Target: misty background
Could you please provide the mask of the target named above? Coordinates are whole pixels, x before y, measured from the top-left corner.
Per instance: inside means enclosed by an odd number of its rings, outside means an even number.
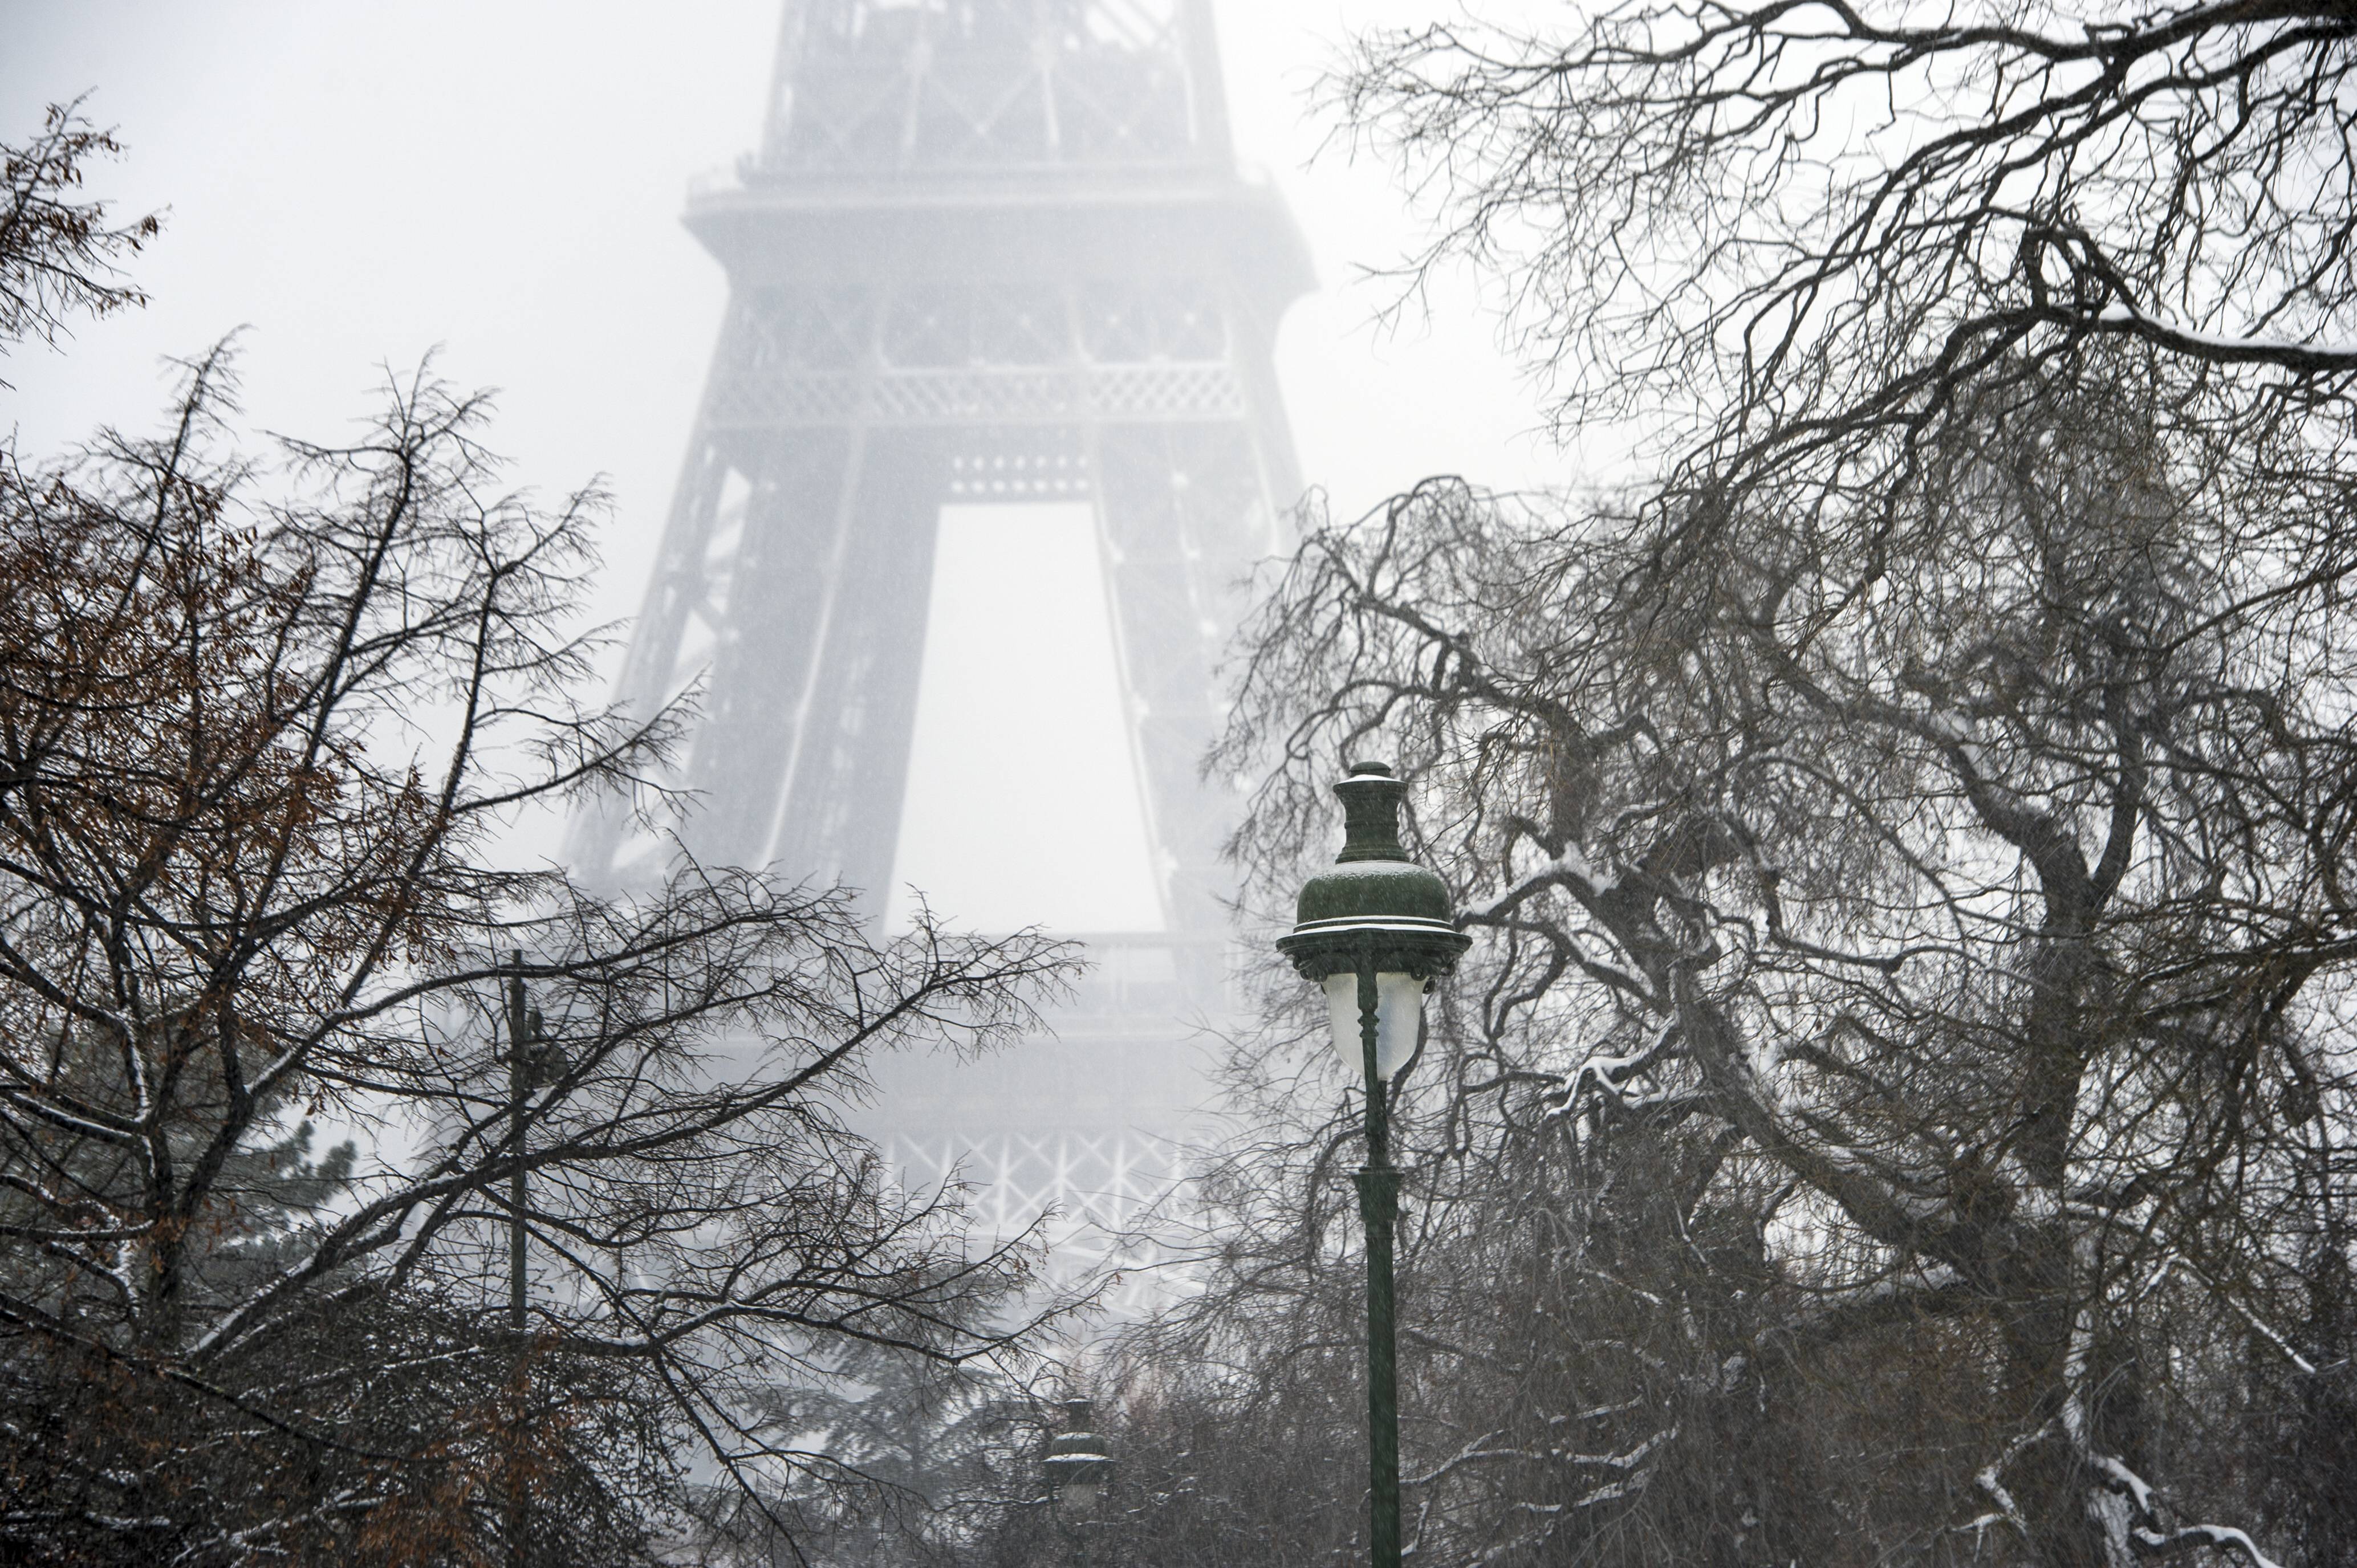
[[[552,498],[599,478],[614,498],[595,607],[608,621],[636,614],[727,297],[724,273],[678,221],[691,185],[725,182],[758,141],[780,19],[779,0],[710,0],[656,7],[608,4],[99,4],[6,5],[9,52],[0,59],[0,119],[22,136],[50,102],[85,92],[88,118],[118,130],[130,156],[94,173],[90,190],[124,215],[162,209],[167,225],[135,267],[149,306],[76,328],[65,352],[27,347],[5,367],[21,449],[54,452],[109,423],[138,430],[158,419],[171,373],[166,363],[239,330],[242,399],[254,427],[332,441],[370,406],[373,387],[425,357],[454,384],[500,389],[493,446],[512,460],[512,483]],[[1159,925],[1087,507],[1038,505],[946,510],[891,914],[904,917],[911,883],[942,912],[985,929],[1144,929]],[[1352,515],[1433,472],[1458,472],[1501,487],[1564,482],[1574,468],[1537,430],[1535,404],[1472,286],[1445,275],[1387,323],[1396,287],[1369,274],[1415,246],[1422,225],[1387,166],[1333,145],[1312,97],[1348,27],[1427,19],[1428,4],[1232,3],[1215,7],[1238,157],[1283,190],[1314,255],[1320,288],[1286,315],[1275,358],[1305,480]],[[528,859],[557,854],[561,823],[519,822],[511,849]]]

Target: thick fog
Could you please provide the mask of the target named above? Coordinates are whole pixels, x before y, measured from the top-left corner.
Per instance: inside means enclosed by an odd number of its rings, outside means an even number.
[[[2357,1568],[2357,16],[2351,6],[1725,5],[1674,0],[791,0],[672,4],[0,3],[0,92],[16,217],[0,235],[0,1562],[942,1564],[1334,1563]],[[1426,212],[1380,157],[1352,158],[1318,84],[1345,59],[1357,100],[1458,204]],[[191,451],[171,435],[224,409],[182,366],[233,338],[244,424]],[[427,360],[446,384],[501,388],[486,483],[462,399],[392,392]],[[263,431],[368,446],[236,490]],[[659,777],[705,798],[671,822],[557,797]],[[602,661],[575,656],[571,574],[602,545]],[[144,309],[75,270],[138,232],[88,221],[163,224],[131,263]],[[609,719],[656,713],[707,667],[706,714],[683,734]],[[1395,270],[1430,243],[1475,255],[1489,282]],[[1286,565],[1254,619],[1235,585],[1254,556]],[[1480,6],[1522,21],[1364,37]],[[1290,532],[1305,485],[1333,516],[1375,525]]]
[[[780,0],[710,0],[699,5],[14,5],[0,67],[0,117],[21,136],[50,102],[86,93],[85,114],[118,130],[129,156],[94,172],[91,189],[126,212],[162,209],[166,227],[136,265],[149,306],[76,328],[61,352],[23,349],[7,365],[9,417],[27,453],[52,451],[106,422],[135,427],[158,418],[173,357],[237,331],[244,404],[258,427],[331,438],[367,406],[373,385],[431,354],[444,378],[501,390],[494,438],[519,484],[550,495],[600,478],[614,497],[598,607],[610,619],[638,608],[727,295],[722,270],[679,222],[691,187],[722,181],[759,140]],[[945,515],[897,881],[923,886],[939,908],[990,928],[1041,921],[1068,929],[1135,929],[1156,924],[1151,877],[1084,511],[1035,505]],[[1512,486],[1567,477],[1535,425],[1532,399],[1471,294],[1445,280],[1390,327],[1375,319],[1396,292],[1365,273],[1397,260],[1419,231],[1390,169],[1335,145],[1310,96],[1346,25],[1416,17],[1428,5],[1302,3],[1220,5],[1218,23],[1238,157],[1280,187],[1309,244],[1320,288],[1285,317],[1275,362],[1304,480],[1351,513],[1434,471]],[[555,823],[521,826],[518,853],[555,854]]]

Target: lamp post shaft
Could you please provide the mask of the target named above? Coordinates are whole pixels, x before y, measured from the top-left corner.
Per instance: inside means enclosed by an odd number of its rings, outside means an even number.
[[[1367,1164],[1356,1173],[1367,1254],[1370,1544],[1372,1568],[1398,1568],[1401,1559],[1394,1252],[1399,1174],[1389,1163],[1387,1089],[1378,1073],[1378,989],[1372,952],[1362,959],[1357,976],[1366,1102]]]
[[[528,1049],[527,998],[522,973],[522,952],[512,954],[507,1000],[509,1044],[509,1094],[511,1128],[518,1129],[517,1156],[522,1154],[521,1136],[528,1091],[526,1053]],[[509,1317],[511,1328],[520,1336],[527,1326],[526,1206],[526,1173],[520,1163],[510,1177]]]
[[[528,1089],[526,1054],[529,1048],[528,1001],[522,972],[522,953],[512,954],[507,998],[509,1045],[509,1100],[519,1162],[523,1153],[522,1132]],[[522,1337],[527,1326],[526,1173],[520,1162],[510,1177],[509,1322],[521,1355]],[[527,1560],[528,1503],[521,1474],[510,1474],[507,1501],[507,1556],[511,1568],[522,1568]]]

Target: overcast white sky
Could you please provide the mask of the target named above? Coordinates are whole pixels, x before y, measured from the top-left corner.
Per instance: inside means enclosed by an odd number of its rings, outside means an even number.
[[[0,414],[28,455],[51,451],[105,422],[136,427],[157,416],[167,356],[191,353],[241,326],[246,407],[256,426],[332,438],[366,406],[382,366],[410,367],[431,348],[449,380],[502,389],[494,444],[515,460],[515,481],[554,495],[601,475],[618,500],[600,606],[616,617],[636,609],[726,296],[723,274],[677,222],[690,178],[724,170],[756,142],[780,0],[488,0],[330,5],[323,0],[0,0],[0,134],[23,137],[48,102],[89,90],[89,116],[118,128],[131,156],[93,175],[90,188],[126,212],[167,208],[166,230],[137,265],[151,307],[81,328],[64,354],[23,348],[5,365]],[[1386,169],[1313,157],[1324,134],[1305,97],[1348,19],[1410,19],[1445,10],[1447,0],[1222,0],[1217,6],[1240,156],[1271,171],[1308,234],[1325,290],[1294,306],[1279,339],[1278,366],[1306,478],[1354,511],[1433,471],[1512,486],[1575,478],[1538,437],[1534,402],[1468,293],[1438,295],[1431,313],[1386,334],[1371,326],[1381,285],[1351,285],[1360,266],[1394,260],[1417,231]],[[1019,662],[1057,653],[1002,649],[999,670],[942,657],[931,650],[901,872],[975,922],[1103,929],[1139,923],[1144,864],[1113,710],[1084,679],[1033,714],[977,714],[968,693],[1026,691]],[[974,568],[954,576],[974,603],[942,605],[945,626],[1010,591],[1042,592],[1080,535],[1050,510],[1006,532],[1004,551],[953,527],[943,547]],[[1020,800],[1057,828],[1067,859],[1048,865],[1014,832],[987,846],[925,786],[928,757],[972,756],[995,735],[1005,741],[1002,797],[975,801],[970,767],[959,787],[966,808],[996,812]],[[1080,604],[1070,625],[1082,644],[1101,609]]]

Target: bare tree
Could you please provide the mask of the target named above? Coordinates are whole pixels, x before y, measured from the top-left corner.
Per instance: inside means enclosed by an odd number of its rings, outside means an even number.
[[[1558,35],[1464,24],[1366,35],[1334,96],[1367,142],[1395,153],[1441,209],[1439,234],[1410,271],[1454,253],[1496,271],[1566,425],[1599,419],[1665,425],[1680,489],[1770,488],[1830,502],[1901,489],[1969,386],[2041,372],[2099,344],[2146,344],[2186,427],[2204,431],[2221,450],[2287,422],[2309,433],[2306,472],[2334,473],[2345,462],[2350,373],[2357,371],[2357,166],[2341,107],[2357,58],[2357,21],[2340,5],[2201,4],[2085,15],[2034,0],[1999,0],[1877,17],[1852,5],[1630,2],[1568,17]]]
[[[1960,1421],[1986,1435],[1974,1456],[1886,1441],[1887,1477],[1934,1527],[2044,1563],[2111,1563],[2207,1545],[2266,1561],[2240,1524],[2208,1523],[2210,1505],[2261,1510],[2201,1429],[2248,1364],[2298,1380],[2345,1379],[2349,1346],[2307,1342],[2335,1267],[2317,1269],[2318,1214],[2346,1212],[2352,1066],[2341,1026],[2354,931],[2344,884],[2357,759],[2347,660],[2345,503],[2272,445],[2220,467],[2212,443],[2182,437],[2161,349],[2097,343],[1962,390],[1908,487],[1869,512],[1676,496],[1628,510],[1516,503],[1435,481],[1357,526],[1313,532],[1250,633],[1226,762],[1276,764],[1239,847],[1272,904],[1318,841],[1331,759],[1383,737],[1417,777],[1425,844],[1457,881],[1479,948],[1424,1074],[1426,1165],[1440,1174],[1519,1125],[1592,1144],[1674,1133],[1688,1144],[1673,1234],[1718,1210],[1751,1237],[1774,1299],[1808,1303],[1738,1347],[1753,1361],[1794,1335],[1871,1374],[1870,1336],[1905,1326],[1918,1367],[1947,1369]],[[1697,1434],[1662,1400],[1647,1402],[1663,1455]],[[1905,1432],[1915,1407],[1867,1401],[1866,1431]],[[1537,1537],[1577,1527],[1562,1495]]]
[[[845,893],[686,861],[642,897],[593,897],[555,868],[503,865],[498,840],[520,811],[617,789],[666,811],[651,779],[681,715],[628,715],[583,702],[597,642],[573,633],[602,498],[587,490],[551,510],[504,490],[479,437],[487,405],[420,374],[387,387],[380,417],[350,445],[283,444],[269,464],[238,451],[227,354],[192,363],[171,422],[153,439],[107,433],[60,462],[0,469],[0,1540],[12,1561],[228,1563],[271,1559],[436,1563],[642,1561],[681,1520],[691,1483],[734,1485],[749,1504],[872,1479],[770,1412],[779,1383],[836,1377],[845,1346],[954,1365],[1017,1354],[1031,1324],[1012,1305],[1029,1267],[1020,1244],[970,1245],[955,1192],[904,1193],[840,1118],[877,1050],[984,1047],[1031,1025],[1031,1000],[1061,985],[1071,954],[1031,935],[988,942],[925,924],[902,940],[873,938]],[[44,240],[49,264],[105,255],[112,232],[94,208]],[[526,1091],[511,1093],[509,987],[529,991]],[[506,1291],[515,1236],[526,1238],[528,1313],[511,1323]],[[35,313],[95,295],[31,293]]]

